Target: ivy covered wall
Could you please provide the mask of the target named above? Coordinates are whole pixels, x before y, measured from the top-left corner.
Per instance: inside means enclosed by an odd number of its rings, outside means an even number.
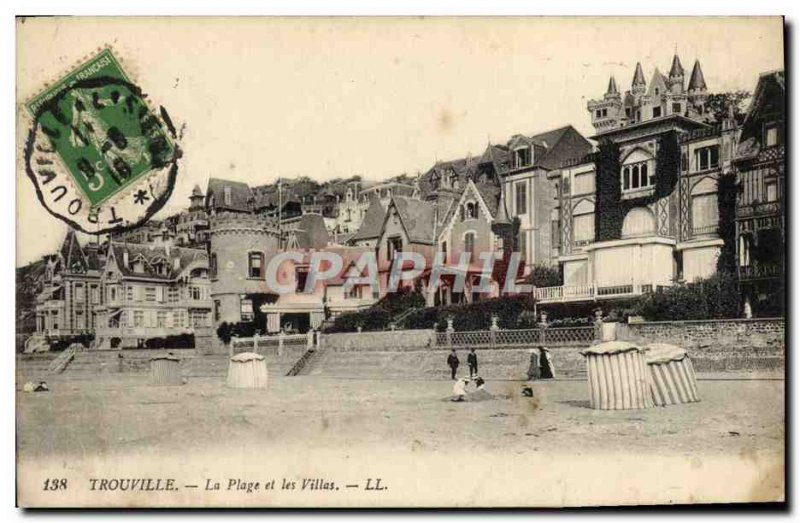
[[[621,239],[623,219],[633,207],[647,207],[662,198],[670,195],[674,191],[679,178],[680,160],[680,150],[676,131],[668,131],[657,138],[656,167],[656,183],[654,191],[648,195],[635,198],[623,199],[620,181],[621,166],[619,145],[611,140],[604,140],[599,145],[599,151],[595,158],[596,182],[595,225],[595,242]]]

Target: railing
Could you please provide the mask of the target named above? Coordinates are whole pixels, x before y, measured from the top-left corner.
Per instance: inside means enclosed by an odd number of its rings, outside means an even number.
[[[778,263],[773,264],[764,264],[739,267],[739,275],[740,279],[744,280],[782,276],[783,270],[782,265]]]
[[[545,303],[552,302],[590,300],[598,298],[605,298],[623,296],[632,296],[654,292],[659,292],[672,284],[666,283],[647,283],[637,284],[631,283],[629,284],[624,284],[605,286],[590,285],[543,287],[534,289],[534,296],[537,301]]]
[[[72,345],[66,349],[49,364],[48,371],[51,374],[58,374],[64,371],[67,366],[75,357],[78,351]]]
[[[710,235],[717,234],[719,229],[718,224],[714,224],[712,225],[693,227],[692,232],[693,236]]]
[[[529,347],[534,345],[545,344],[549,346],[584,344],[589,345],[595,338],[595,330],[594,326],[582,327],[544,328],[535,329],[468,331],[436,332],[436,347],[485,348]]]
[[[315,336],[313,330],[306,334],[290,335],[279,334],[272,336],[257,336],[246,338],[232,337],[230,344],[232,354],[236,354],[242,352],[255,352],[260,354],[273,351],[282,354],[283,349],[289,347],[303,347],[308,348],[314,346]]]
[[[781,203],[779,202],[758,202],[760,203],[744,204],[737,206],[736,211],[737,217],[746,217],[766,215],[782,214]]]

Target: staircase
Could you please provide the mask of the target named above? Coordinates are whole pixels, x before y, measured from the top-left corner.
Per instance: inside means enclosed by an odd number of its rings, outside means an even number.
[[[325,350],[321,347],[311,347],[307,349],[286,374],[286,376],[291,376],[306,375],[310,374],[312,369],[318,361],[319,362],[322,358]]]
[[[48,368],[48,374],[61,374],[75,358],[78,351],[74,344],[66,349],[52,361]]]
[[[402,328],[407,317],[408,317],[413,313],[421,309],[417,307],[413,307],[406,310],[394,318],[393,318],[391,323],[397,328]]]

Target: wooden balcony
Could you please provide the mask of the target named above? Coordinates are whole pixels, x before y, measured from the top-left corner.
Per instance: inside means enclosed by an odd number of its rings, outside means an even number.
[[[653,282],[651,283],[636,283],[600,286],[592,284],[575,286],[562,286],[538,288],[534,289],[534,297],[538,303],[555,303],[589,301],[635,296],[655,292],[659,292],[672,285],[671,283],[661,282]]]

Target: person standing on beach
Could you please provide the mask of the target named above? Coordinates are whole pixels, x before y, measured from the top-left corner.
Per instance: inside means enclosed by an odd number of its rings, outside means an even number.
[[[451,369],[451,379],[454,380],[456,379],[456,373],[460,362],[456,354],[456,350],[451,348],[451,353],[448,355],[447,362]]]
[[[474,348],[472,348],[468,356],[467,360],[469,368],[469,373],[471,377],[478,374],[478,362],[476,353]]]

